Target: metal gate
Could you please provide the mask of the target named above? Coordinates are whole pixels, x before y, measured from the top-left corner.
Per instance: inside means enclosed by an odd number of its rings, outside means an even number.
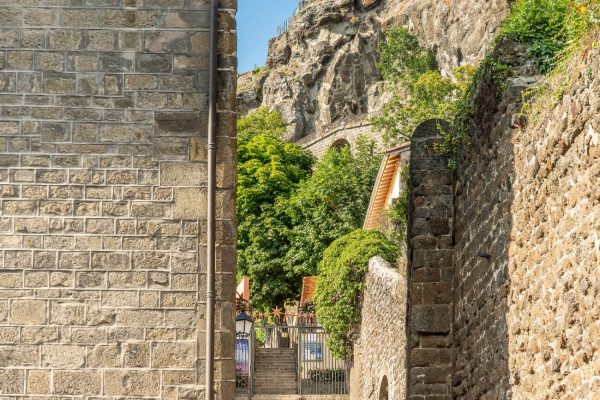
[[[294,394],[306,396],[315,395],[343,395],[349,393],[349,362],[334,357],[327,345],[327,334],[321,326],[315,324],[305,325],[272,325],[264,323],[255,323],[250,335],[238,334],[236,341],[236,388],[239,393],[251,395],[256,394]],[[273,382],[280,382],[280,387],[268,385]]]

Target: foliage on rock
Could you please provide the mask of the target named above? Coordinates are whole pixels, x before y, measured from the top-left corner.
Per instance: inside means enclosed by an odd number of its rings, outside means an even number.
[[[600,21],[600,6],[597,0],[517,0],[512,8],[510,16],[505,22],[501,29],[500,39],[508,38],[516,40],[526,46],[528,52],[536,61],[541,72],[546,73],[552,71],[563,56],[565,51],[574,43],[578,41],[591,27]]]
[[[287,233],[290,228],[289,219],[276,205],[288,199],[302,181],[310,175],[314,161],[313,157],[299,146],[285,142],[281,137],[286,131],[286,125],[278,113],[261,109],[240,119],[238,123],[238,133],[239,141],[237,154],[238,166],[237,208],[238,230],[238,274],[250,275],[253,304],[258,308],[282,305],[285,299],[295,296],[298,286],[291,283],[283,268],[283,259],[289,244]]]
[[[336,357],[343,358],[348,355],[352,337],[355,330],[360,321],[361,306],[365,275],[368,270],[368,262],[371,257],[378,256],[393,264],[397,256],[398,247],[381,232],[374,230],[366,230],[358,229],[334,241],[327,249],[319,266],[319,275],[314,300],[319,321],[328,333],[328,347]]]
[[[451,120],[459,112],[460,100],[463,99],[472,79],[475,69],[470,66],[465,66],[454,69],[452,77],[443,77],[437,68],[434,50],[422,47],[416,37],[404,28],[392,28],[386,35],[386,41],[381,44],[381,60],[378,66],[381,73],[387,83],[390,99],[384,106],[381,113],[372,120],[375,127],[383,133],[384,141],[389,145],[396,145],[409,140],[417,126],[426,120],[433,119]]]

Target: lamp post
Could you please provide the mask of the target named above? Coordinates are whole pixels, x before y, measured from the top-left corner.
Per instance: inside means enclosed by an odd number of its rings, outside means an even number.
[[[253,321],[252,316],[248,315],[244,309],[236,317],[236,334],[242,334],[246,337],[250,335],[252,329]]]

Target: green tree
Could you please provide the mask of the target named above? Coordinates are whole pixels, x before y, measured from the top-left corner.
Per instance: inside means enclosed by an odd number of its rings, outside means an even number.
[[[393,265],[398,255],[398,246],[392,242],[381,232],[374,230],[366,230],[358,229],[336,240],[327,248],[319,265],[319,274],[314,302],[319,320],[328,334],[328,346],[334,355],[340,358],[346,357],[354,331],[361,319],[361,305],[364,288],[364,278],[367,271],[369,259],[374,256],[380,256]]]
[[[260,309],[282,304],[285,300],[297,296],[298,284],[285,272],[283,260],[289,246],[288,234],[290,227],[290,221],[288,217],[277,204],[285,202],[303,180],[310,175],[314,160],[312,156],[297,145],[285,142],[282,138],[286,131],[286,125],[279,113],[261,109],[238,120],[238,149],[237,153],[238,171],[237,206],[238,232],[238,274],[249,275],[251,282],[251,293],[254,306]]]
[[[300,185],[298,189],[283,206],[290,219],[292,228],[289,233],[290,246],[285,259],[287,269],[290,275],[298,277],[298,282],[302,276],[317,274],[318,265],[326,248],[336,239],[362,226],[381,158],[374,150],[374,145],[364,137],[358,139],[354,156],[348,147],[338,150],[329,150],[321,161],[317,164],[313,175]]]

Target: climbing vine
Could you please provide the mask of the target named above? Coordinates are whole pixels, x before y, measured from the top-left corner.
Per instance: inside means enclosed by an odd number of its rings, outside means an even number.
[[[387,238],[383,233],[375,230],[366,230],[358,229],[336,240],[325,250],[323,258],[319,265],[319,275],[314,300],[319,321],[329,335],[327,341],[328,347],[336,357],[342,358],[347,357],[353,334],[360,321],[360,309],[364,287],[364,280],[368,267],[368,260],[374,256],[380,256],[390,263],[394,263],[397,256],[398,246]]]

